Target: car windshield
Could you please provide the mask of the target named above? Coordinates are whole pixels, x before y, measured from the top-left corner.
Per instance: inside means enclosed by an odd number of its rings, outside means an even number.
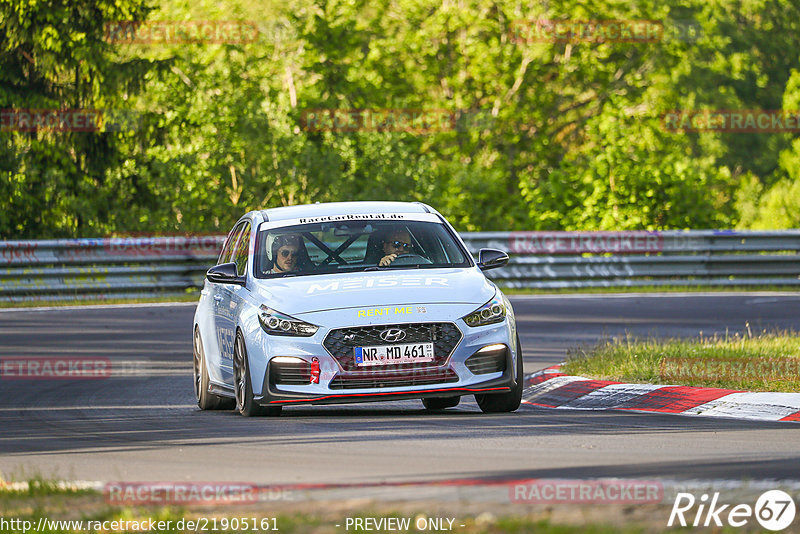
[[[349,222],[327,222],[278,227],[259,231],[256,247],[254,269],[255,276],[261,278],[323,274],[358,271],[458,267],[471,267],[468,254],[442,223],[407,221]]]

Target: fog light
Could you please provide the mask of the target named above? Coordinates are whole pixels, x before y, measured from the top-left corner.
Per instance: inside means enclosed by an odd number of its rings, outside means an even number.
[[[475,352],[478,353],[483,353],[499,351],[504,350],[506,349],[506,345],[502,344],[492,344],[494,345],[489,345],[482,348]]]
[[[508,352],[508,347],[504,344],[492,344],[483,347],[477,351],[465,361],[465,365],[473,374],[478,375],[501,372],[506,371]]]
[[[286,356],[278,356],[271,359],[272,362],[277,363],[294,364],[301,363],[304,361],[302,358]]]

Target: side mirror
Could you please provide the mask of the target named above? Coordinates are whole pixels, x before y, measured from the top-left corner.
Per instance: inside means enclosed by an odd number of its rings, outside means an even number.
[[[478,267],[483,271],[501,267],[507,264],[509,260],[508,254],[502,251],[495,249],[481,249],[479,253],[479,258]]]
[[[205,277],[211,282],[229,284],[234,284],[244,286],[246,278],[238,276],[235,262],[231,262],[217,265],[208,270]]]

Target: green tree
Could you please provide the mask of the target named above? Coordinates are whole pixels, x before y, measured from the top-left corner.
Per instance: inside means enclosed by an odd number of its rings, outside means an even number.
[[[31,109],[92,109],[125,111],[122,95],[140,92],[142,75],[154,66],[137,58],[118,62],[105,39],[103,21],[143,19],[148,10],[143,1],[51,0],[32,0],[28,2],[0,0],[0,108],[20,110]],[[111,131],[93,132],[16,131],[12,129],[0,135],[0,151],[4,154],[2,172],[3,215],[0,219],[0,235],[7,237],[27,236],[92,235],[102,234],[114,226],[113,220],[117,212],[137,203],[152,205],[156,200],[141,183],[114,181],[113,176],[130,157],[131,134]],[[144,140],[149,132],[140,131],[138,141]]]

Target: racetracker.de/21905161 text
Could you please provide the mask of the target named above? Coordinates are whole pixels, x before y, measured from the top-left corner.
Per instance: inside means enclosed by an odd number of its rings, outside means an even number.
[[[95,533],[100,532],[226,532],[260,533],[280,531],[276,517],[202,517],[174,519],[154,519],[150,518],[102,520],[59,520],[42,517],[35,519],[9,518],[0,517],[0,532],[16,532],[22,534],[59,531]]]

